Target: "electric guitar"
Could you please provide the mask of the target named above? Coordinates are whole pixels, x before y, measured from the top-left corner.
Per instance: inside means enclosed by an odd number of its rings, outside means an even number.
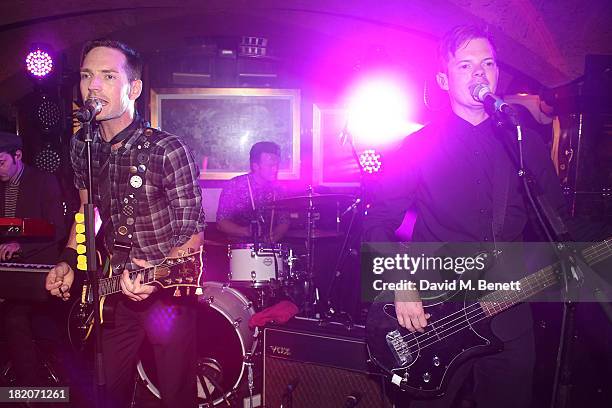
[[[129,273],[130,279],[134,279],[138,274],[142,274],[142,284],[155,284],[163,289],[175,287],[174,296],[183,296],[179,289],[184,288],[185,295],[198,294],[201,284],[203,265],[203,248],[198,251],[184,256],[165,258],[160,264],[150,267],[135,270]],[[69,339],[73,347],[78,350],[83,348],[93,329],[94,317],[93,293],[89,284],[85,283],[82,289],[80,302],[75,302],[71,307],[68,320],[68,331]],[[120,282],[121,275],[113,276],[107,262],[103,274],[109,277],[99,279],[98,284],[100,303],[99,318],[101,324],[108,323],[113,319],[115,302],[109,301],[108,296],[121,292]]]
[[[412,332],[400,326],[396,318],[393,292],[383,292],[376,298],[369,311],[366,324],[367,347],[372,361],[388,375],[392,383],[414,396],[423,398],[440,396],[444,394],[451,378],[459,366],[469,359],[503,350],[503,344],[491,331],[490,318],[528,299],[547,288],[559,283],[558,263],[541,269],[537,272],[520,280],[520,290],[503,290],[491,292],[475,300],[466,296],[466,291],[449,292],[443,300],[423,301],[425,313],[431,314],[423,333]],[[612,237],[582,251],[582,255],[590,266],[612,256]]]

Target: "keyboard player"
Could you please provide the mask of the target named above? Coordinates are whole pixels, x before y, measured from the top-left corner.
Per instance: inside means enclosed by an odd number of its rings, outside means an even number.
[[[65,240],[65,225],[61,193],[57,179],[51,174],[41,172],[23,163],[22,156],[22,142],[20,137],[12,133],[0,132],[0,218],[33,218],[45,220],[56,228],[52,237],[21,237],[16,234],[0,234],[0,261],[12,271],[10,275],[19,277],[18,269],[11,269],[12,263],[35,264],[55,264]],[[40,339],[39,344],[57,343],[60,330],[55,321],[56,310],[52,300],[45,302],[35,302],[28,299],[28,286],[17,283],[9,298],[5,299],[0,306],[0,314],[5,340],[7,344],[6,350],[13,367],[17,385],[24,386],[45,385],[45,379],[41,378],[39,361],[34,340],[39,332],[47,336],[51,335],[52,339]],[[4,272],[0,262],[0,277]],[[3,285],[11,284],[3,279]],[[25,280],[28,275],[22,271]]]

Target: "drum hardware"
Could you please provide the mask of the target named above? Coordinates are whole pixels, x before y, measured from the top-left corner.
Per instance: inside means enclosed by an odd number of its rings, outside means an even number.
[[[340,204],[352,200],[353,196],[338,194],[315,194],[311,185],[309,185],[305,196],[299,196],[276,200],[267,207],[279,210],[294,210],[306,212],[306,232],[304,241],[306,250],[305,259],[305,269],[304,276],[295,280],[303,284],[305,296],[304,308],[303,312],[305,316],[310,317],[315,316],[320,302],[319,294],[314,282],[314,251],[315,239],[340,236],[339,227],[339,223],[337,223],[336,230],[332,232],[322,233],[323,230],[316,230],[315,225],[315,212],[333,205],[336,207],[336,220],[341,219]],[[288,276],[293,279],[295,275],[293,270],[289,268]],[[293,258],[291,261],[292,265],[298,258]]]
[[[289,277],[293,277],[294,275],[294,270],[295,264],[298,259],[293,253],[293,249],[289,249],[288,253],[287,262],[288,267]]]
[[[357,196],[350,205],[342,212],[341,217],[351,212],[351,217],[344,240],[334,267],[334,275],[327,290],[327,303],[324,317],[326,320],[335,321],[342,323],[349,327],[353,326],[353,319],[349,314],[342,310],[336,310],[333,303],[334,293],[337,288],[337,283],[342,276],[342,269],[346,260],[348,255],[352,254],[353,248],[355,242],[351,242],[351,238],[359,240],[360,235],[354,233],[356,221],[358,214],[363,214],[363,200]]]
[[[222,368],[218,361],[213,358],[205,358],[203,359],[198,359],[197,366],[197,387],[198,395],[205,395],[205,400],[209,400],[212,396],[211,387],[209,387],[207,383],[212,384],[212,390],[221,389],[221,385],[220,383],[223,377]]]
[[[258,339],[259,331],[257,327],[253,336],[255,340],[249,353],[245,353],[244,362],[247,367],[248,372],[247,377],[248,382],[249,398],[249,408],[253,408],[253,395],[255,387],[254,380],[254,371],[253,373],[254,359],[255,351],[257,347],[259,338]]]

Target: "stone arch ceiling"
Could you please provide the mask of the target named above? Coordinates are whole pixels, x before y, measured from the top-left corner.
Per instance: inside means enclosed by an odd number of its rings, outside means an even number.
[[[66,55],[70,66],[76,67],[80,47],[85,40],[103,36],[111,36],[127,39],[145,53],[175,44],[188,36],[220,36],[263,35],[275,42],[281,57],[290,58],[304,57],[334,59],[325,52],[336,40],[355,50],[381,44],[398,59],[411,59],[418,63],[431,58],[435,41],[445,29],[462,22],[489,23],[496,37],[500,59],[509,69],[517,70],[549,87],[567,83],[583,74],[585,54],[612,54],[612,2],[608,0],[381,0],[346,1],[246,0],[123,1],[111,0],[87,3],[74,0],[48,0],[14,1],[1,0],[0,5],[0,87],[0,103],[9,103],[25,93],[31,85],[21,72],[23,56],[31,43],[44,40]],[[350,66],[354,61],[333,61],[329,64]]]

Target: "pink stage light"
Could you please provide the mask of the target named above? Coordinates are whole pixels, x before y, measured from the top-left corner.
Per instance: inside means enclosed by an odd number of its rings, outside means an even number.
[[[50,54],[39,48],[35,50],[30,52],[26,57],[26,68],[29,73],[36,78],[42,78],[48,75],[52,71],[53,67],[53,60]]]
[[[411,121],[412,109],[409,89],[400,81],[388,76],[380,76],[368,79],[358,84],[350,94],[347,106],[347,116],[348,130],[352,135],[357,146],[362,146],[367,148],[391,144],[399,141],[409,134],[423,127]]]

